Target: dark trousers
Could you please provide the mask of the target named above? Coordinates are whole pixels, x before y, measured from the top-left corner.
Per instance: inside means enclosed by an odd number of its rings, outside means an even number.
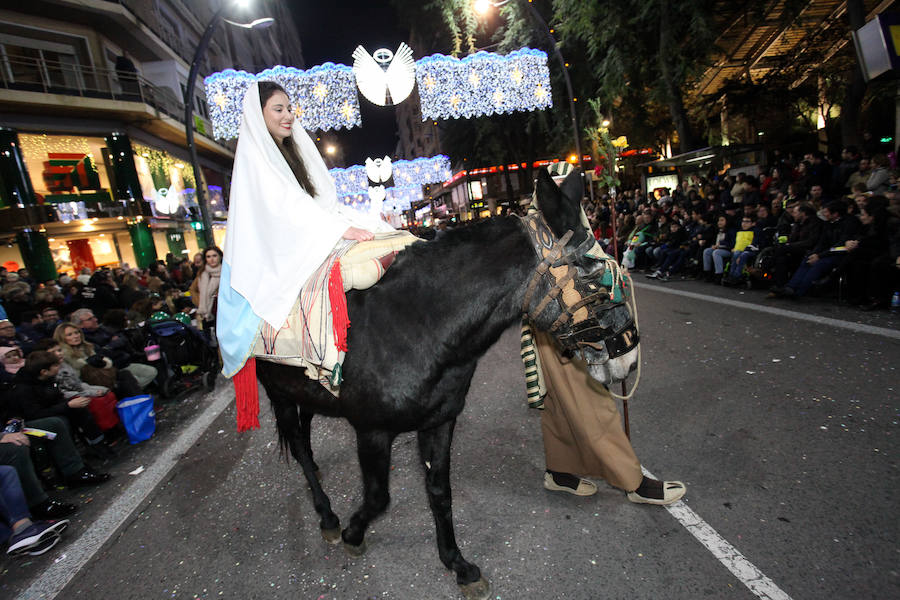
[[[806,294],[813,283],[826,275],[838,264],[839,257],[827,256],[820,259],[811,265],[804,260],[787,285],[800,297]]]
[[[667,250],[663,257],[659,270],[670,275],[675,273],[680,270],[687,254],[687,250],[680,248],[672,248]]]
[[[0,465],[0,539],[7,539],[12,533],[12,526],[17,522],[26,518],[30,519],[30,515],[21,484],[14,468],[6,465]]]
[[[57,434],[56,440],[44,440],[30,437],[32,445],[45,445],[55,466],[63,477],[74,475],[81,471],[85,466],[74,444],[68,424],[63,417],[47,417],[27,421],[26,426],[53,432]],[[13,467],[17,474],[29,506],[34,506],[48,499],[37,476],[32,460],[29,447],[8,443],[0,443],[0,465],[8,465]]]
[[[780,245],[773,248],[774,255],[772,268],[774,285],[782,287],[789,281],[792,274],[797,268],[803,257],[803,252],[799,251],[793,250],[786,246]]]

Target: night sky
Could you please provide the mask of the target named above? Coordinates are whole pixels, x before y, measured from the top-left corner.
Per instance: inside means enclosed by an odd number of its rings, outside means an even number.
[[[370,54],[382,47],[395,51],[401,42],[408,42],[408,32],[399,27],[393,8],[386,1],[334,0],[293,0],[288,3],[293,13],[300,34],[306,69],[329,61],[352,66],[352,51],[361,43]],[[393,154],[397,141],[395,107],[378,107],[359,95],[363,126],[336,132],[347,166],[364,163],[366,157],[377,157]]]

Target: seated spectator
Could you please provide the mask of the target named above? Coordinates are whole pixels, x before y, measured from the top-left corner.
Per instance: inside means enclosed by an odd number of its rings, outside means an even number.
[[[859,226],[858,220],[854,217],[846,215],[846,205],[841,201],[832,201],[822,210],[826,222],[817,244],[801,264],[787,285],[781,289],[772,289],[776,296],[789,297],[799,297],[805,295],[814,282],[828,274],[846,258],[846,242],[855,236]]]
[[[2,320],[0,323],[0,345],[7,346],[17,346],[25,352],[31,349],[36,340],[20,333],[18,329],[8,320]]]
[[[0,372],[0,382],[5,383],[11,383],[18,372],[25,364],[24,354],[19,346],[14,344],[0,346],[0,358],[3,368]]]
[[[50,337],[39,341],[36,345],[36,350],[49,352],[56,356],[59,364],[59,371],[56,377],[56,382],[65,399],[70,400],[79,396],[92,398],[88,407],[96,423],[104,433],[120,424],[116,409],[117,397],[108,387],[88,384],[81,379],[78,372],[64,360],[61,347],[58,342]]]
[[[728,219],[724,216],[719,216],[717,220],[717,227],[715,237],[712,245],[704,249],[702,255],[704,276],[707,281],[713,281],[721,278],[724,274],[724,261],[731,256],[731,249],[734,245],[736,237],[736,230],[730,226]]]
[[[758,254],[761,234],[760,230],[756,226],[756,219],[749,215],[743,217],[741,223],[741,230],[736,233],[735,242],[730,254],[730,264],[728,273],[722,276],[722,285],[734,285],[742,280],[744,267]]]
[[[22,312],[22,321],[18,327],[16,327],[17,340],[24,353],[28,354],[32,351],[36,342],[45,336],[42,328],[43,319],[42,315],[38,311],[32,310]]]
[[[848,256],[844,271],[847,276],[850,303],[860,305],[866,310],[873,310],[889,304],[889,293],[879,292],[880,279],[884,278],[882,263],[886,262],[890,263],[889,257],[890,243],[888,232],[888,214],[885,202],[872,202],[863,208],[859,217],[862,227],[858,234],[847,241]],[[893,278],[887,277],[888,281]]]
[[[682,266],[689,244],[688,233],[678,220],[673,220],[669,226],[669,233],[666,239],[664,248],[657,254],[658,264],[657,270],[653,273],[646,276],[657,279],[661,281],[668,281],[671,275],[677,272]]]
[[[793,206],[794,222],[784,243],[777,243],[772,250],[772,266],[773,290],[768,297],[773,298],[777,296],[776,290],[784,286],[802,261],[803,257],[809,253],[818,241],[821,234],[823,223],[817,216],[815,208],[809,204],[805,203]]]
[[[818,209],[827,204],[828,200],[825,196],[824,189],[821,185],[812,185],[807,200],[811,204]]]
[[[85,396],[77,396],[66,399],[56,383],[56,377],[60,369],[59,360],[55,354],[44,351],[37,351],[29,354],[23,367],[19,370],[14,379],[14,385],[8,394],[7,411],[29,422],[46,417],[65,417],[82,436],[95,455],[101,458],[110,457],[112,453],[107,446],[105,438],[88,408],[92,398]]]
[[[622,256],[622,265],[629,270],[636,267],[637,250],[649,244],[655,238],[656,232],[654,226],[653,211],[650,209],[646,209],[636,216],[636,221],[635,226],[628,236],[628,241]]]
[[[53,306],[46,306],[41,311],[42,320],[41,327],[41,339],[52,337],[54,331],[57,325],[61,322],[59,310]]]
[[[96,352],[93,344],[85,341],[82,330],[71,323],[63,323],[57,327],[53,337],[59,344],[62,350],[64,360],[78,372],[82,380],[93,385],[102,385],[106,387],[112,387],[117,397],[124,398],[139,395],[143,389],[134,375],[126,369],[116,369],[113,365],[111,360]]]
[[[71,314],[71,324],[81,328],[85,341],[91,344],[103,356],[110,359],[115,368],[129,371],[136,379],[141,389],[145,388],[157,377],[157,370],[153,366],[137,362],[143,354],[133,347],[128,338],[121,331],[115,332],[100,325],[95,314],[88,309],[81,309]]]
[[[144,298],[148,297],[149,293],[146,289],[140,286],[138,277],[133,274],[128,274],[123,277],[119,292],[119,306],[130,308],[138,301]]]
[[[0,292],[8,318],[13,324],[18,325],[22,320],[22,314],[33,309],[30,286],[27,283],[19,281],[17,273],[9,273],[8,278],[15,278],[16,280],[10,283],[5,284]]]
[[[31,515],[39,519],[59,519],[77,511],[77,506],[51,499],[44,490],[38,478],[30,453],[31,438],[20,432],[16,433],[0,434],[0,465],[9,465],[15,469],[21,483]],[[56,434],[53,440],[35,439],[35,444],[40,444],[45,447],[55,467],[68,487],[102,484],[110,478],[109,474],[97,472],[86,465],[77,450],[66,419],[58,417],[48,417],[25,422],[25,426],[52,432]],[[0,423],[7,423],[11,419],[21,417],[7,411],[5,402],[0,402]]]
[[[61,533],[69,524],[69,520],[47,521],[33,521],[29,511],[21,483],[14,468],[7,465],[0,465],[0,538],[7,539],[9,544],[7,554],[11,556],[22,555],[36,556],[46,552],[58,543]]]
[[[866,182],[867,191],[877,194],[883,194],[889,190],[889,186],[890,172],[888,168],[888,162],[887,157],[883,154],[877,154],[872,157],[871,162],[873,167],[869,176]]]

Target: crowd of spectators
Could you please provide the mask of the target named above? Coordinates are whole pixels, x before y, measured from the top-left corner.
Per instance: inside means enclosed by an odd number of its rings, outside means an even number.
[[[77,274],[62,273],[56,280],[37,282],[25,268],[12,272],[0,266],[0,429],[0,504],[0,539],[9,539],[8,554],[30,555],[44,553],[57,542],[68,517],[78,506],[49,497],[42,481],[71,487],[100,484],[111,477],[86,463],[84,456],[99,464],[116,455],[116,445],[124,436],[115,408],[119,399],[159,391],[159,371],[145,351],[144,323],[170,315],[187,314],[214,346],[214,317],[222,255],[220,248],[210,247],[189,260],[155,261],[147,270],[125,267],[86,269]],[[44,438],[23,434],[23,427],[49,432]],[[35,461],[43,455],[50,469],[36,468]]]
[[[843,282],[842,295],[865,311],[888,307],[894,293],[900,291],[900,171],[893,169],[886,155],[862,156],[854,147],[844,148],[840,160],[830,161],[819,151],[798,159],[780,155],[757,176],[739,172],[728,176],[691,176],[675,190],[627,190],[612,201],[607,195],[594,205],[585,199],[585,207],[595,235],[612,255],[615,251],[625,267],[662,282],[678,275],[729,286],[745,284],[768,286],[770,299],[802,297],[813,292],[824,292]]]

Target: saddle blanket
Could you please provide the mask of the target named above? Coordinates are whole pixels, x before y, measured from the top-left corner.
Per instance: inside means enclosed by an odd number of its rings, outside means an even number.
[[[342,348],[338,338],[346,339],[344,331],[336,330],[350,324],[338,315],[337,329],[333,304],[340,304],[346,291],[353,289],[367,289],[380,280],[398,252],[420,239],[405,231],[399,231],[376,234],[375,240],[364,242],[342,240],[319,268],[305,283],[285,323],[278,330],[263,320],[252,354],[258,358],[304,368],[308,377],[320,383],[332,394],[338,396],[341,377],[341,364],[344,359],[346,348]],[[337,273],[342,281],[342,289],[333,289]],[[334,303],[336,293],[342,297]]]

